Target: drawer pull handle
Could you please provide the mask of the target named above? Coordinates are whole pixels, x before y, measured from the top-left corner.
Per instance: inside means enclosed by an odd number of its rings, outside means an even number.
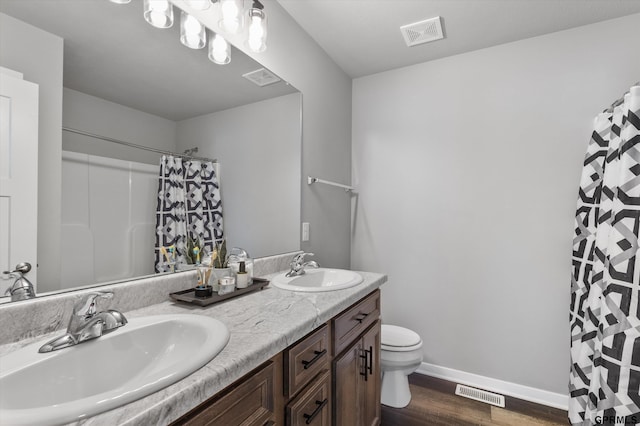
[[[368,352],[369,359],[368,360],[368,372],[371,376],[373,373],[372,369],[373,363],[373,348],[371,345],[368,351],[365,352]]]
[[[323,349],[322,351],[314,351],[315,356],[310,360],[309,361],[303,360],[302,363],[304,367],[305,370],[309,368],[323,356],[327,353],[327,349]]]
[[[365,318],[370,314],[368,313],[359,313],[353,318],[360,323],[362,323]]]
[[[323,401],[320,401],[316,400],[316,404],[318,405],[312,414],[304,414],[303,416],[306,420],[305,419],[305,424],[310,425],[313,420],[322,410],[328,403],[328,399],[325,398]]]

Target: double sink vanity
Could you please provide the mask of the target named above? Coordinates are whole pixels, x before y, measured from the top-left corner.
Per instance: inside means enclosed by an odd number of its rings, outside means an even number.
[[[69,347],[44,353],[37,352],[42,345],[63,333],[73,306],[92,289],[4,306],[0,318],[0,328],[19,327],[20,310],[32,312],[32,322],[51,314],[50,326],[19,330],[13,335],[1,334],[0,359],[0,424],[7,424],[160,425],[172,424],[179,425],[285,425],[370,425],[380,423],[380,374],[379,365],[380,331],[380,297],[378,288],[386,281],[386,275],[327,269],[312,269],[299,277],[284,277],[281,260],[276,259],[260,274],[272,281],[268,288],[207,307],[178,304],[168,300],[170,290],[188,288],[196,272],[186,272],[100,288],[114,293],[114,299],[98,307],[117,309],[126,315],[128,324],[100,337]],[[54,307],[46,308],[47,298]]]

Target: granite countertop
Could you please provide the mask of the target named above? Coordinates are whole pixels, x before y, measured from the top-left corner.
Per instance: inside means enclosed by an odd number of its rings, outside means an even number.
[[[387,279],[386,275],[360,272],[364,279],[363,283],[348,289],[328,292],[308,293],[285,291],[270,285],[264,289],[219,304],[203,307],[169,301],[126,312],[128,318],[152,315],[187,313],[212,317],[224,323],[230,331],[230,339],[223,351],[207,364],[189,376],[153,394],[123,406],[74,423],[74,425],[165,425],[177,419],[312,331],[357,301],[381,286]],[[0,348],[0,353],[12,350],[29,342],[23,341]],[[41,336],[37,340],[44,340],[50,336]],[[272,278],[273,274],[264,278]]]

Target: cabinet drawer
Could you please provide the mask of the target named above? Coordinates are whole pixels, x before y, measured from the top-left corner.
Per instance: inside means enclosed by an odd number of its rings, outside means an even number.
[[[315,377],[318,373],[329,367],[330,347],[329,331],[328,326],[324,325],[293,345],[285,351],[284,358],[284,369],[285,375],[284,392],[287,397],[293,396]]]
[[[274,411],[274,398],[273,385],[275,370],[273,360],[250,373],[246,379],[220,397],[204,403],[198,408],[177,421],[173,425],[203,426],[208,425],[226,425],[261,426],[273,421]]]
[[[331,398],[330,391],[331,385],[330,376],[330,372],[326,371],[320,376],[306,389],[286,406],[287,426],[315,425],[313,426],[329,426],[331,423]]]
[[[377,321],[380,315],[380,291],[377,290],[342,313],[335,317],[332,322],[333,332],[333,355],[338,354],[347,347],[363,332],[372,324]]]

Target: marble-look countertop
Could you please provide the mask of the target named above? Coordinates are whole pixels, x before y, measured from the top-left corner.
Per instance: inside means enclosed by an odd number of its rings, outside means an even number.
[[[223,351],[207,364],[189,376],[153,394],[118,408],[71,424],[80,425],[165,425],[177,419],[312,331],[357,301],[381,286],[387,279],[386,275],[360,272],[364,279],[363,283],[348,289],[328,292],[308,293],[285,291],[270,285],[264,289],[208,307],[202,307],[169,301],[126,312],[126,316],[130,318],[150,315],[188,313],[212,317],[224,323],[230,331],[230,339]],[[9,352],[35,340],[28,339],[0,347],[0,354]],[[37,337],[44,341],[60,332]],[[265,276],[271,278],[274,274]]]

